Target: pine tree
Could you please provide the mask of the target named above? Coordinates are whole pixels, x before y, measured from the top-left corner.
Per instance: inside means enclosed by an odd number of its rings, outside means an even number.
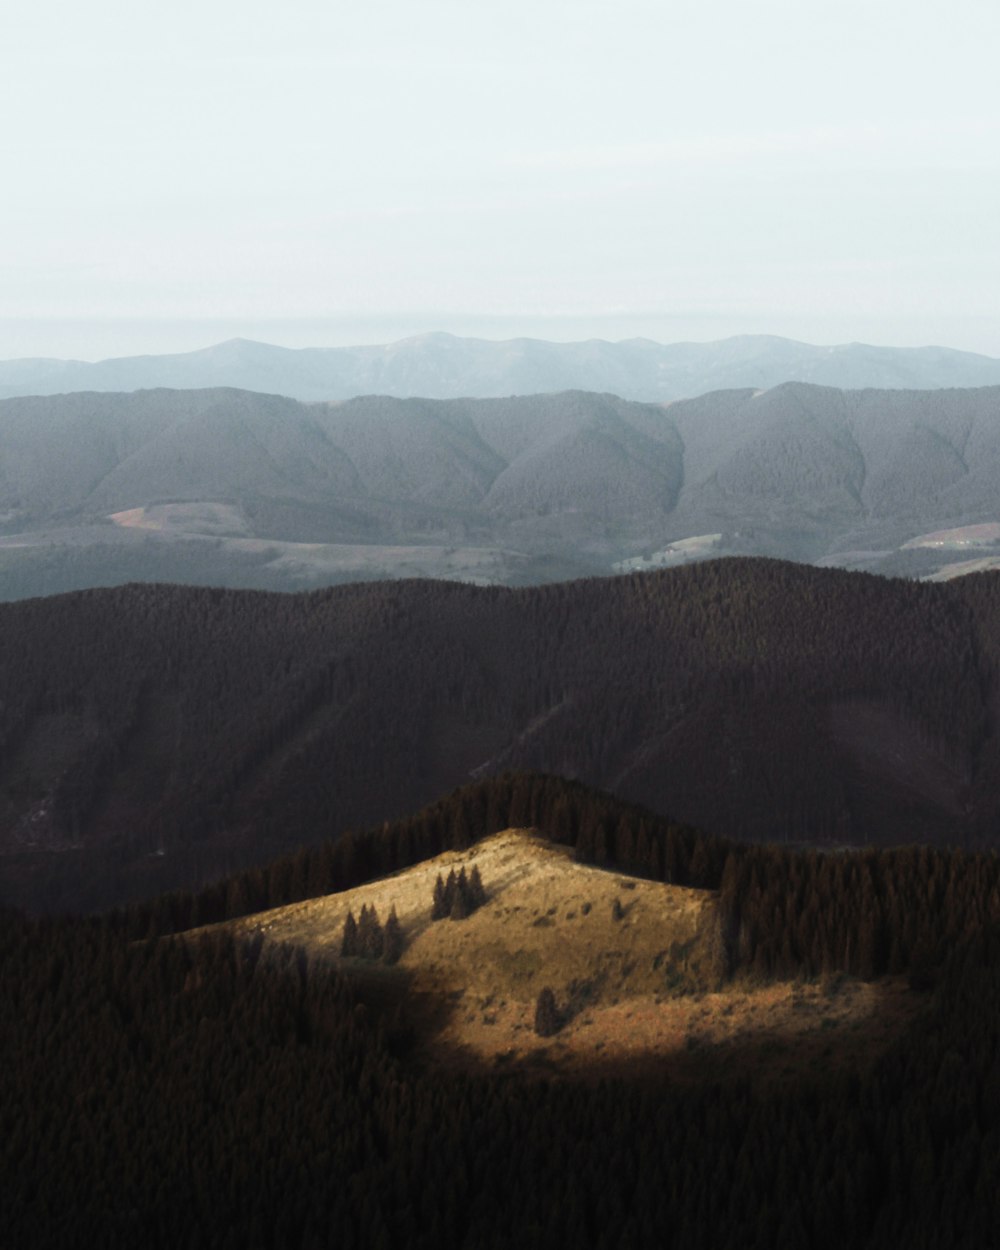
[[[396,964],[401,956],[404,948],[404,937],[394,904],[384,927],[382,959],[387,964]]]
[[[454,904],[454,900],[457,889],[457,878],[453,868],[449,873],[445,883],[444,893],[445,915],[450,915]]]
[[[377,959],[382,956],[384,944],[384,937],[382,927],[378,919],[376,908],[365,905],[362,909],[358,925],[358,940],[359,954],[365,959]]]
[[[440,873],[438,873],[434,887],[432,911],[431,919],[436,921],[445,918],[447,914],[445,883]]]
[[[358,928],[353,913],[350,909],[344,922],[341,949],[341,957],[354,957],[359,953]]]
[[[452,894],[451,906],[449,913],[449,918],[453,920],[461,920],[466,918],[469,914],[469,909],[467,899],[467,886],[464,891],[457,882]]]
[[[544,987],[539,993],[536,1003],[534,1026],[536,1034],[542,1037],[550,1037],[559,1031],[561,1024],[556,1004],[554,993],[550,987]]]
[[[474,910],[486,903],[486,892],[484,888],[478,866],[474,865],[471,871],[469,879],[469,892],[470,910]]]
[[[711,856],[707,840],[704,836],[698,836],[691,858],[689,870],[690,883],[697,888],[707,888],[714,884],[711,880],[712,870]]]

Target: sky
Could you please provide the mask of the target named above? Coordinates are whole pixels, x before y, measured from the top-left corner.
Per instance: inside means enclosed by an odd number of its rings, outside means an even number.
[[[237,334],[292,346],[378,342],[435,329],[487,337],[714,339],[740,333],[774,333],[816,342],[936,343],[1000,356],[1000,100],[995,63],[1000,21],[996,0],[753,0],[420,0],[175,1],[163,6],[124,0],[5,0],[0,18],[0,356],[100,356],[195,349]]]

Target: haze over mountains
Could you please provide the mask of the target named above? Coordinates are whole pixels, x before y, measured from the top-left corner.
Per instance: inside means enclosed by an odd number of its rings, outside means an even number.
[[[730,390],[661,406],[584,392],[496,399],[436,400],[368,396],[343,402],[317,403],[226,389],[32,397],[0,401],[0,596],[9,599],[134,579],[288,589],[385,576],[432,576],[488,583],[522,584],[675,564],[718,554],[760,554],[888,572],[928,575],[985,567],[1000,557],[1000,387],[922,391],[849,391],[787,382],[768,391]]]
[[[560,343],[527,338],[497,341],[430,333],[382,345],[294,350],[239,338],[191,353],[114,358],[92,363],[71,360],[27,359],[0,361],[0,397],[94,391],[126,391],[161,387],[178,388],[233,387],[313,401],[344,399],[363,394],[438,398],[493,397],[575,390],[609,392],[631,400],[664,401],[730,388],[766,389],[791,380],[844,388],[922,389],[1000,385],[1000,359],[941,347],[897,348],[854,343],[820,347],[775,336],[740,336],[715,342],[662,344],[646,339]]]

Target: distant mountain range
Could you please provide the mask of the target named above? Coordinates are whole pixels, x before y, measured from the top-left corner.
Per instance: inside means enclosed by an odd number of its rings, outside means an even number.
[[[1000,384],[1000,359],[940,347],[896,348],[856,344],[816,346],[773,336],[740,336],[716,342],[661,344],[645,339],[560,343],[525,338],[496,342],[434,332],[385,345],[292,350],[240,338],[191,353],[117,358],[91,363],[70,360],[30,359],[0,361],[0,397],[94,391],[127,391],[160,387],[179,388],[232,387],[313,401],[344,399],[363,394],[437,398],[490,397],[556,392],[571,389],[611,393],[631,400],[664,401],[730,388],[766,389],[791,380],[844,388],[930,389]]]
[[[926,391],[845,391],[791,382],[764,392],[732,390],[660,406],[582,392],[505,399],[439,400],[372,397],[322,404],[226,389],[35,397],[0,401],[0,597],[10,599],[91,586],[150,580],[285,589],[395,576],[430,576],[487,583],[521,584],[668,566],[722,554],[760,554],[909,575],[947,575],[1000,561],[1000,387]]]

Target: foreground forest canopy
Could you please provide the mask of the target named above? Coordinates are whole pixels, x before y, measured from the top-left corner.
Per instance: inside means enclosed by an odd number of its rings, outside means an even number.
[[[0,823],[2,888],[7,900],[34,908],[91,908],[172,888],[191,889],[244,865],[401,815],[472,779],[525,768],[575,777],[720,836],[812,844],[995,843],[1000,813],[1000,741],[997,736],[1000,580],[989,573],[935,586],[760,560],[727,560],[666,572],[513,591],[421,582],[346,587],[296,596],[134,585],[0,607],[5,646],[0,657]]]
[[[95,921],[30,921],[0,914],[0,1169],[5,1179],[5,1230],[14,1243],[55,1249],[87,1245],[349,1247],[663,1246],[870,1247],[988,1246],[1000,1215],[995,1177],[1000,1161],[1000,1051],[994,1023],[1000,1004],[1000,860],[993,854],[922,850],[820,854],[725,844],[560,779],[514,775],[479,783],[406,820],[233,880],[212,897],[163,900]],[[492,824],[529,819],[607,867],[658,870],[720,888],[720,919],[731,940],[727,978],[789,976],[906,974],[927,1005],[904,1036],[871,1062],[764,1079],[735,1053],[722,1070],[706,1054],[702,1078],[676,1082],[647,1068],[643,1080],[549,1080],[536,1074],[443,1071],[417,1062],[406,1020],[366,1002],[364,986],[300,951],[236,942],[224,935],[197,940],[152,936],[188,919],[183,908],[256,904],[246,893],[255,883],[278,897],[366,878],[446,845],[469,845]],[[866,945],[879,965],[857,962]]]

